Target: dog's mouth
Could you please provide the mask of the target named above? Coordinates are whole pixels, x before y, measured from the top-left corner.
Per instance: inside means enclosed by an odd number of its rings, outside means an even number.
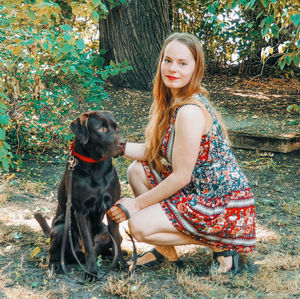
[[[120,157],[118,156],[123,156],[125,152],[126,143],[125,141],[121,141],[118,145],[118,149],[119,149],[117,153],[114,155],[112,156],[115,158]]]

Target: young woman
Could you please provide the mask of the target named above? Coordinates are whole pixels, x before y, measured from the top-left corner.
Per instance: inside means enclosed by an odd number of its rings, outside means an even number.
[[[155,245],[153,249],[138,258],[137,264],[151,267],[167,259],[171,262],[178,262],[178,257],[174,246],[192,244],[204,245],[212,249],[215,261],[219,264],[218,272],[225,272],[238,269],[238,253],[247,253],[253,251],[255,244],[255,211],[253,194],[248,182],[237,162],[230,148],[226,133],[209,101],[204,97],[208,94],[201,85],[204,72],[204,55],[200,42],[195,36],[185,33],[174,33],[166,39],[162,49],[153,88],[154,100],[151,109],[151,119],[146,130],[146,144],[127,143],[124,156],[135,161],[128,168],[128,180],[136,198],[123,198],[107,212],[113,220],[119,223],[127,219],[126,211],[130,218],[128,224],[132,235],[139,241]]]

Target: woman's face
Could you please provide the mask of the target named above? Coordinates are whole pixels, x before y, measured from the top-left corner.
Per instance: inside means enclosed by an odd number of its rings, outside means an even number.
[[[187,46],[182,43],[178,41],[174,40],[167,45],[165,49],[161,67],[162,80],[171,91],[174,98],[177,95],[178,91],[189,83],[195,69],[195,60],[191,52]]]

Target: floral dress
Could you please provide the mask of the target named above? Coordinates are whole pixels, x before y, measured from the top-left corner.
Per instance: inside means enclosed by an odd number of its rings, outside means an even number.
[[[198,157],[192,175],[191,182],[169,198],[160,203],[172,224],[181,232],[209,246],[214,246],[224,250],[234,250],[242,253],[253,252],[255,245],[255,210],[253,193],[247,179],[240,168],[221,127],[214,110],[208,101],[203,96],[199,95],[195,97],[209,112],[213,121],[212,127],[209,133],[203,136],[200,144]],[[167,129],[162,141],[161,152],[168,163],[167,170],[161,173],[150,167],[147,162],[142,162],[146,174],[152,185],[156,186],[172,172],[172,152],[175,134],[175,120],[180,106],[171,118]]]

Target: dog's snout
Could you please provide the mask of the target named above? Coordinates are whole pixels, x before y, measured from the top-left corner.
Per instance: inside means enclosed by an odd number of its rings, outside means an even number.
[[[122,137],[120,140],[119,146],[120,145],[121,147],[125,146],[126,142]]]

